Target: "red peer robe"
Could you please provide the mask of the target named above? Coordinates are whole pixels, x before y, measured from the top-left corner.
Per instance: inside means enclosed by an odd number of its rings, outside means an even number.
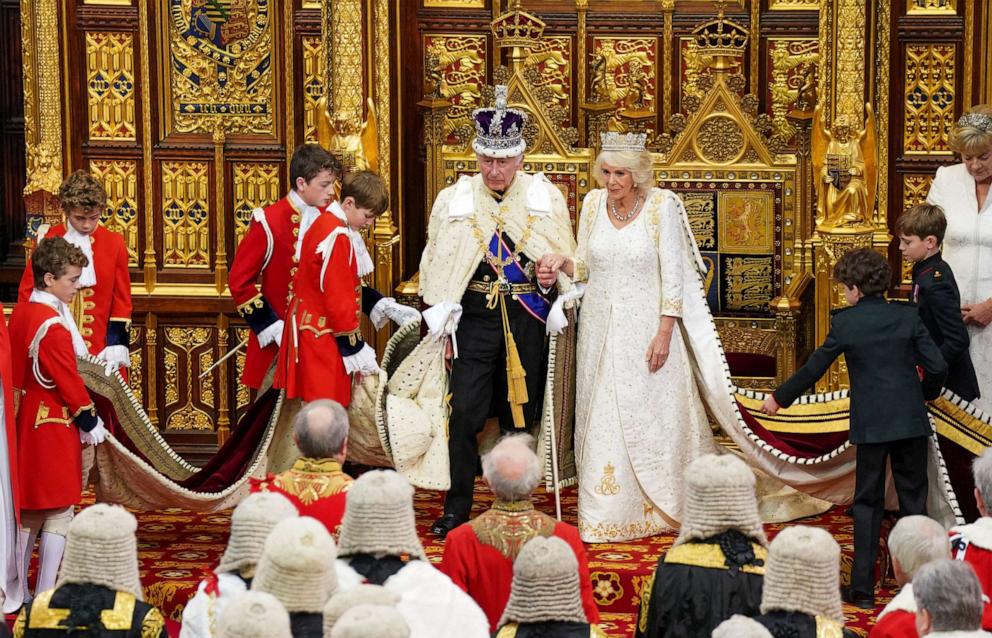
[[[869,634],[869,638],[918,638],[918,634],[915,626],[916,606],[912,591],[912,583],[907,583],[882,611],[879,615],[874,626]]]
[[[264,209],[255,209],[247,231],[237,248],[229,273],[229,288],[238,312],[251,328],[242,378],[244,384],[256,390],[260,387],[269,368],[280,349],[274,342],[261,349],[256,334],[278,320],[285,319],[294,277],[297,271],[296,242],[300,234],[304,203],[295,191]],[[321,209],[318,219],[324,216]],[[260,279],[260,287],[255,286]]]
[[[95,356],[100,354],[107,345],[110,321],[121,322],[130,327],[132,312],[132,306],[127,247],[121,235],[98,225],[90,237],[92,246],[96,285],[81,289],[70,309],[89,352]],[[18,303],[26,303],[29,299],[34,286],[31,260],[29,258],[19,286]],[[64,223],[47,230],[44,237],[63,237],[67,231]],[[125,343],[112,345],[130,345]]]
[[[976,573],[984,595],[992,601],[992,517],[981,517],[971,524],[954,527],[949,532],[953,558],[969,563]],[[982,621],[982,630],[992,631],[992,603],[985,602]]]
[[[442,562],[439,568],[476,601],[489,620],[490,630],[494,632],[509,599],[513,574],[513,562],[523,545],[529,540],[539,535],[543,537],[556,536],[566,541],[575,553],[578,563],[581,596],[588,623],[597,625],[600,619],[598,609],[594,601],[586,554],[576,528],[537,511],[529,501],[511,502],[496,501],[492,508],[475,519],[452,530],[446,537]]]
[[[324,214],[319,216],[307,233],[302,243],[300,264],[293,285],[293,293],[285,326],[274,383],[274,387],[285,389],[287,399],[299,397],[306,402],[324,398],[334,400],[347,408],[351,398],[351,378],[345,369],[338,339],[344,340],[355,351],[361,347],[360,318],[362,307],[362,288],[357,258],[352,252],[351,242],[347,234],[339,234],[335,239],[325,268],[324,252],[317,249],[336,229],[347,227],[333,214]]]
[[[94,405],[76,368],[76,358],[70,333],[60,321],[56,309],[44,303],[17,303],[9,322],[14,387],[22,393],[17,412],[17,464],[21,494],[20,508],[30,510],[64,508],[80,502],[82,488],[81,442],[74,419],[86,410],[95,415]],[[33,340],[39,340],[37,371],[29,350]]]

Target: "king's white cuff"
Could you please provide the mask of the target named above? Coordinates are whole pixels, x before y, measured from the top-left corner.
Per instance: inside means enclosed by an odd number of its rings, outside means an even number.
[[[559,334],[568,326],[568,322],[565,316],[564,311],[565,304],[579,300],[583,296],[585,288],[585,284],[576,284],[569,292],[560,294],[553,304],[549,313],[546,324],[546,330],[547,334]]]
[[[462,313],[462,306],[457,303],[445,301],[434,305],[422,312],[423,317],[427,324],[429,333],[436,338],[440,338],[444,336],[452,335],[456,332]]]

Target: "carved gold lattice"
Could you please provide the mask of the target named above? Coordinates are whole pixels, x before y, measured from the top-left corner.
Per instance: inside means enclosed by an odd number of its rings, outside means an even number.
[[[162,20],[168,46],[163,48],[163,68],[168,70],[168,115],[171,120],[169,130],[181,133],[212,131],[217,128],[244,133],[275,135],[274,117],[276,94],[273,81],[274,63],[272,5],[270,0],[235,0],[215,1],[166,0],[167,18]]]
[[[657,65],[657,38],[607,37],[603,36],[593,38],[592,56],[602,56],[605,64],[605,81],[608,100],[615,105],[617,112],[613,119],[613,127],[626,130],[627,126],[619,115],[623,113],[633,116],[656,112],[655,98],[657,87],[656,69]],[[654,131],[656,127],[652,121],[647,124],[646,129]]]
[[[316,115],[317,101],[323,96],[324,58],[321,48],[321,36],[303,36],[301,39],[302,49],[303,81],[304,136],[307,142],[317,142],[317,123]]]
[[[933,180],[933,175],[929,174],[905,174],[903,177],[903,210],[907,209],[918,204],[925,203]]]
[[[700,127],[694,146],[697,153],[707,161],[717,164],[727,164],[736,160],[742,155],[745,148],[745,138],[739,124],[730,117],[722,114],[714,114],[706,119]]]
[[[791,143],[794,139],[797,129],[788,118],[792,111],[812,112],[816,103],[816,85],[817,69],[820,57],[818,50],[819,44],[817,40],[812,38],[800,39],[768,39],[768,55],[770,62],[770,81],[767,85],[767,101],[771,106],[771,112],[773,132],[786,143]]]
[[[822,0],[768,0],[768,5],[770,10],[818,10]]]
[[[94,140],[135,141],[136,133],[133,34],[124,32],[96,32],[88,31],[85,36],[86,54],[89,137]]]
[[[130,333],[132,348],[129,353],[129,358],[131,366],[128,370],[128,383],[138,402],[143,404],[143,388],[142,386],[143,376],[142,361],[143,363],[142,348],[143,347],[142,338],[143,328],[132,325]]]
[[[201,379],[198,379],[201,385],[200,399],[203,404],[209,407],[214,407],[214,372],[212,371]],[[212,350],[200,352],[198,358],[198,370],[208,370],[213,363],[214,358]]]
[[[162,177],[163,261],[165,268],[209,268],[209,233],[210,212],[209,203],[208,165],[204,162],[188,162],[164,161],[161,166]]]
[[[956,14],[957,10],[957,0],[907,0],[907,13],[911,15],[918,14],[940,15],[943,14]]]
[[[363,53],[370,44],[363,42],[362,0],[334,0],[331,13],[331,21],[333,62],[336,72],[331,75],[332,93],[332,103],[335,115],[348,117],[349,121],[358,122],[362,121],[364,99],[363,82]]]
[[[953,122],[955,99],[955,65],[956,45],[952,43],[935,44],[909,44],[906,48],[904,107],[905,111],[904,150],[907,155],[928,154],[932,153],[951,154],[947,144],[948,135]]]
[[[482,89],[485,84],[487,49],[486,37],[481,35],[468,35],[428,34],[424,36],[425,73],[440,76],[440,94],[451,102],[444,126],[445,143],[454,144],[467,141],[473,136],[470,119],[471,112],[481,105]]]
[[[200,369],[205,363],[208,367],[213,361],[212,345],[213,329],[198,327],[168,327],[164,329],[165,341],[164,345],[166,388],[166,408],[169,413],[166,423],[166,429],[179,430],[213,430],[213,422],[209,414],[194,403],[194,387],[201,386],[200,401],[206,403],[203,398],[206,393],[212,402],[213,383],[212,374],[200,384],[194,385]],[[185,404],[174,410],[168,409],[180,403],[180,397],[185,397]],[[209,357],[203,357],[209,350]],[[182,363],[183,369],[178,369]]]
[[[837,28],[835,88],[836,104],[835,116],[846,115],[859,131],[864,118],[865,56],[866,0],[836,0],[836,20]]]
[[[532,85],[536,89],[545,88],[550,101],[542,106],[549,108],[559,107],[567,114],[571,114],[571,83],[572,41],[570,37],[564,36],[551,36],[542,38],[540,46],[532,50],[525,62],[526,67],[536,69],[538,73],[534,75],[536,82]],[[571,123],[567,120],[557,123],[563,126],[567,126]]]
[[[109,230],[119,233],[124,237],[128,252],[128,262],[131,267],[138,267],[138,239],[139,235],[138,204],[137,162],[132,160],[90,160],[90,172],[102,183],[107,194],[107,206],[102,216],[102,222]]]
[[[235,245],[239,244],[247,231],[248,226],[251,220],[252,212],[255,208],[268,206],[281,198],[280,190],[279,165],[274,163],[245,163],[235,162],[233,166],[234,196],[234,219]]]

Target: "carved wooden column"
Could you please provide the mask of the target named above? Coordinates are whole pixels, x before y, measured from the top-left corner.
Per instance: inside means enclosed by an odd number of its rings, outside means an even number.
[[[62,221],[62,214],[57,201],[57,193],[63,178],[63,133],[61,36],[59,26],[59,13],[61,4],[60,0],[21,0],[21,28],[23,67],[24,121],[26,152],[26,184],[24,192],[29,234],[33,234],[37,226],[30,218],[42,217],[34,222],[56,225]]]

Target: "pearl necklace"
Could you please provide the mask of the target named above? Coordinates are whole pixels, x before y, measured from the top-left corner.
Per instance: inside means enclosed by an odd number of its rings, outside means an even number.
[[[633,205],[629,211],[625,214],[618,213],[616,200],[610,200],[610,208],[612,216],[619,222],[623,223],[628,221],[638,212],[643,201],[642,195],[638,194]]]

